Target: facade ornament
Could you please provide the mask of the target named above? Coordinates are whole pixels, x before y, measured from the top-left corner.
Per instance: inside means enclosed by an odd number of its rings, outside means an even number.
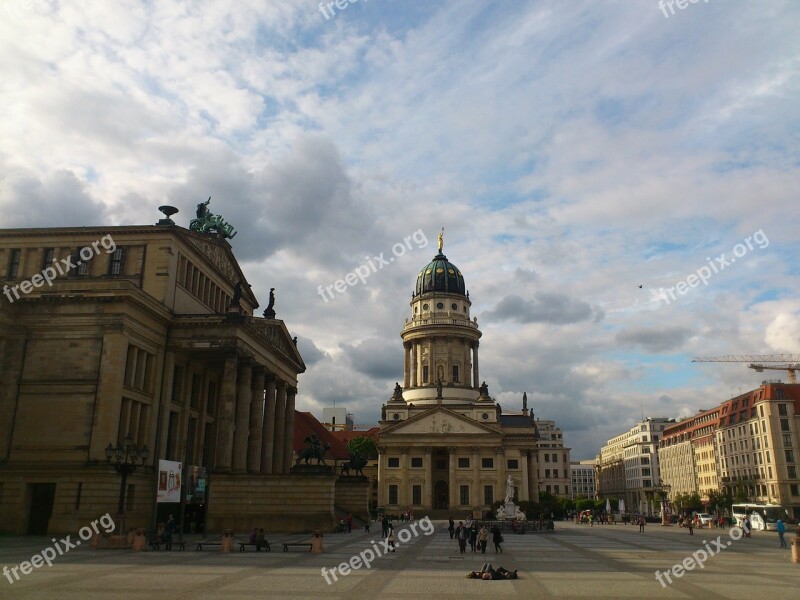
[[[276,319],[276,314],[274,308],[275,301],[275,297],[274,292],[275,288],[270,288],[269,301],[268,305],[263,314],[264,318],[271,319]]]

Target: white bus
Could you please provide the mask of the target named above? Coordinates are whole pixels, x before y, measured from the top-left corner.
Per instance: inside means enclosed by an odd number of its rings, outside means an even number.
[[[788,519],[788,512],[784,507],[774,504],[744,503],[732,505],[733,524],[740,526],[743,525],[745,515],[750,516],[751,528],[754,530],[769,530],[774,531],[776,528],[776,520],[781,519],[786,523]]]

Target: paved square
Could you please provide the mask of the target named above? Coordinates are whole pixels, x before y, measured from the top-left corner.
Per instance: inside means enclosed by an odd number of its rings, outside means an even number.
[[[271,553],[198,551],[189,543],[186,551],[133,553],[125,550],[94,550],[84,545],[56,558],[52,567],[43,566],[11,584],[5,576],[0,581],[0,598],[19,599],[99,600],[123,598],[148,600],[277,598],[286,600],[316,598],[335,600],[414,599],[461,600],[465,598],[659,598],[746,599],[761,598],[796,600],[800,595],[800,564],[791,564],[789,549],[779,549],[776,534],[756,531],[750,539],[731,540],[728,530],[695,530],[695,536],[680,528],[648,525],[642,534],[635,526],[593,526],[556,522],[556,531],[544,534],[505,535],[504,554],[495,554],[490,543],[486,556],[468,551],[460,556],[456,541],[450,539],[444,522],[436,522],[436,532],[429,536],[420,535],[398,545],[397,551],[376,558],[371,567],[329,577],[330,585],[322,575],[323,566],[329,571],[366,550],[378,547],[381,553],[380,532],[325,535],[325,553],[281,552],[281,541],[296,541],[304,536],[268,536],[273,548]],[[1,537],[0,542],[0,564],[11,568],[51,545],[50,537]],[[713,550],[701,569],[690,570],[663,587],[655,577],[656,570],[667,571],[696,552]],[[516,581],[479,581],[465,578],[469,570],[479,570],[485,560],[519,573]],[[713,543],[720,535],[721,550]]]

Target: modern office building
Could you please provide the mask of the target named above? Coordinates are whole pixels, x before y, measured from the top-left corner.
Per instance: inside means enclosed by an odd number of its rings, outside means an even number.
[[[592,459],[580,461],[571,461],[570,465],[571,477],[571,494],[570,496],[573,500],[579,497],[591,499],[596,499],[596,493],[595,470],[596,461]]]

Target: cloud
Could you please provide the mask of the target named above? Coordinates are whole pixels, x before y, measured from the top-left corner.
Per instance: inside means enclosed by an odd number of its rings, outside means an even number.
[[[533,300],[526,300],[515,294],[509,294],[500,301],[493,310],[486,313],[485,317],[489,320],[508,320],[523,323],[532,323],[539,322],[555,324],[566,324],[593,319],[597,320],[602,319],[603,312],[582,301],[569,298],[566,294],[557,293],[537,292]]]
[[[631,345],[640,347],[648,353],[655,353],[674,352],[682,348],[691,335],[691,330],[681,327],[663,327],[661,328],[636,328],[619,331],[615,336],[616,341],[622,345]]]

